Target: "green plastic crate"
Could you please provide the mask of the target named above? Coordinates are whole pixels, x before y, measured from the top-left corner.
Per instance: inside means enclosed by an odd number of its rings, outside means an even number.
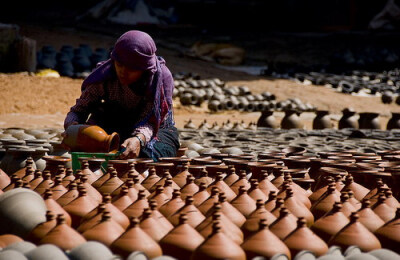
[[[72,168],[75,173],[77,169],[81,169],[81,162],[77,159],[82,157],[93,158],[99,158],[104,159],[106,160],[102,163],[101,167],[104,173],[106,171],[108,163],[108,161],[116,158],[119,154],[120,153],[97,153],[77,152],[71,152],[72,164]]]

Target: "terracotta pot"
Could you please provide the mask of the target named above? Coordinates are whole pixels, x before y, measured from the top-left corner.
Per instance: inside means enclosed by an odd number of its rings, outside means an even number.
[[[75,228],[79,225],[82,218],[98,206],[98,203],[88,196],[85,188],[83,186],[79,191],[79,196],[64,207],[64,210],[68,212],[70,214],[72,221],[72,227]]]
[[[299,217],[303,217],[306,221],[308,226],[311,226],[314,222],[314,217],[310,210],[302,203],[293,196],[293,191],[289,188],[286,192],[286,196],[284,200],[284,204],[287,209],[295,216],[299,218]]]
[[[127,195],[132,199],[130,200],[134,201],[137,199],[138,195],[138,191],[142,189],[142,190],[146,190],[145,189],[140,183],[138,183],[138,187],[136,189],[133,179],[127,179],[126,181],[111,193],[111,198],[112,196],[113,200],[117,200],[120,196],[122,191],[122,189],[126,188],[127,190]],[[139,181],[137,179],[137,176],[135,176],[135,181]]]
[[[46,214],[46,221],[37,225],[30,233],[27,237],[27,241],[28,240],[36,244],[52,229],[56,226],[57,222],[56,219],[56,215],[51,212],[52,211],[47,211]]]
[[[247,174],[244,170],[240,171],[239,178],[236,182],[231,185],[230,187],[235,194],[239,194],[239,191],[240,187],[243,187],[245,191],[246,190],[250,189],[251,186],[248,180],[247,179]]]
[[[48,210],[52,212],[53,214],[57,215],[61,214],[64,215],[65,221],[67,225],[71,226],[72,222],[70,215],[52,198],[52,191],[47,189],[44,195],[44,201]]]
[[[34,189],[38,194],[43,195],[46,190],[51,188],[54,184],[53,180],[51,179],[51,175],[49,171],[44,171],[44,178],[42,182]]]
[[[271,212],[275,207],[276,205],[277,193],[275,191],[271,191],[269,194],[268,199],[265,203],[265,208],[269,211]]]
[[[246,238],[255,233],[259,230],[259,223],[262,218],[268,226],[269,225],[275,221],[276,217],[265,208],[264,203],[262,200],[257,200],[256,205],[257,206],[256,210],[251,213],[247,218],[245,223],[243,224],[242,228],[244,235]]]
[[[145,208],[149,208],[149,204],[147,199],[143,190],[140,190],[138,195],[138,199],[125,209],[123,212],[129,218],[135,217],[139,218],[142,214]]]
[[[301,129],[305,126],[304,125],[301,121],[300,117],[299,116],[299,112],[294,110],[286,110],[285,113],[285,115],[281,122],[281,128],[284,129],[292,129],[297,128]]]
[[[116,171],[112,171],[109,179],[104,182],[98,189],[99,192],[103,194],[107,193],[111,194],[113,192],[124,183],[117,175],[117,171],[115,170]]]
[[[264,202],[267,201],[268,197],[268,195],[264,193],[265,192],[260,189],[259,188],[259,184],[257,180],[255,179],[250,179],[251,187],[248,191],[249,196],[255,201],[260,200]]]
[[[70,157],[65,156],[47,155],[49,156],[45,156],[41,157],[46,161],[46,167],[43,172],[47,171],[46,170],[50,171],[51,175],[54,177],[57,173],[59,166],[64,166],[65,168],[69,168],[68,167],[71,162],[72,161]]]
[[[128,173],[128,172],[131,168],[131,165],[129,161],[128,160],[124,160],[114,159],[115,160],[110,160],[108,161],[108,165],[112,165],[112,167],[116,170],[117,174],[118,177],[120,178]]]
[[[96,189],[100,188],[102,184],[110,178],[112,172],[116,170],[115,169],[113,166],[109,165],[108,165],[106,173],[104,174],[100,177],[94,182],[91,185]],[[79,172],[79,174],[81,173],[79,169],[78,171],[77,169],[76,173],[77,177]]]
[[[348,218],[354,212],[358,211],[357,210],[350,201],[349,198],[349,194],[348,196],[347,192],[343,191],[341,194],[341,200],[340,200],[342,204],[342,210],[343,214],[347,216]]]
[[[231,240],[221,231],[221,227],[218,221],[213,224],[213,232],[193,253],[191,259],[195,260],[198,259],[233,259],[237,260],[246,259],[245,253],[241,247]]]
[[[190,172],[195,178],[195,184],[200,185],[201,183],[205,183],[208,187],[214,181],[208,174],[207,170],[206,170],[204,165],[200,166],[201,165],[192,165],[188,167]],[[199,172],[197,175],[193,170],[194,166],[195,167],[201,170]]]
[[[240,186],[239,191],[239,193],[235,199],[231,201],[231,205],[233,206],[241,213],[247,218],[255,209],[256,211],[256,204],[254,200],[247,194],[246,189],[244,186]]]
[[[181,188],[184,186],[185,186],[188,176],[192,176],[191,175],[188,170],[189,169],[188,165],[184,165],[182,170],[173,177],[173,181]]]
[[[106,210],[106,208],[105,203],[99,203],[101,204],[92,211],[84,216],[81,221],[79,225],[76,229],[79,233],[82,233],[91,228],[100,222],[103,214]],[[89,214],[91,214],[91,217],[85,217]]]
[[[396,253],[400,253],[399,243],[400,241],[400,209],[397,209],[396,214],[396,216],[391,220],[386,223],[381,227],[377,229],[374,233],[381,243],[382,247],[395,251]]]
[[[93,183],[97,180],[100,176],[95,175],[93,171],[89,168],[89,164],[87,160],[81,160],[81,163],[82,167],[81,168],[82,172],[81,172],[82,174],[87,176],[88,178],[88,183],[92,184]]]
[[[11,179],[9,177],[4,171],[0,169],[0,187],[1,191],[3,189],[11,183]]]
[[[186,204],[185,203],[181,198],[181,194],[179,190],[175,190],[173,193],[172,199],[160,207],[159,211],[164,215],[164,217],[168,218],[176,212],[182,207]]]
[[[379,196],[378,200],[371,208],[374,212],[376,214],[386,223],[387,222],[394,218],[396,214],[396,208],[393,208],[389,206],[389,205],[385,203],[386,199],[386,197],[382,192]]]
[[[78,185],[77,184],[74,180],[73,182],[71,182],[69,186],[69,190],[60,197],[57,201],[58,204],[63,207],[75,199],[79,196],[79,192],[77,188]]]
[[[236,171],[233,165],[228,165],[230,166],[224,166],[228,168],[226,177],[223,179],[225,183],[229,186],[230,186],[234,183],[239,179],[239,175],[236,174]],[[218,172],[217,172],[215,176],[219,175],[218,174]]]
[[[150,196],[149,195],[149,199],[152,199],[156,201],[159,208],[170,200],[172,197],[171,198],[165,193],[164,192],[164,187],[160,186],[162,185],[157,185],[157,187],[154,193]]]
[[[239,211],[227,201],[226,197],[224,193],[220,193],[219,196],[219,201],[221,204],[222,212],[235,224],[239,227],[240,227],[245,223],[246,219],[241,213],[240,211]],[[213,209],[210,209],[206,214],[206,216],[210,215],[211,214]]]
[[[326,243],[306,226],[306,220],[302,217],[300,217],[297,222],[297,228],[288,235],[283,241],[290,250],[292,255],[297,255],[300,251],[305,250],[311,251],[317,256],[321,256],[327,253],[328,247]]]
[[[126,187],[122,187],[120,194],[116,197],[114,198],[113,205],[117,208],[122,212],[123,211],[136,200],[133,200],[128,194],[128,188]],[[138,195],[137,196],[138,198]]]
[[[47,210],[43,199],[36,193],[30,190],[23,188],[16,188],[0,195],[0,218],[1,222],[0,229],[1,233],[5,234],[9,233],[24,237],[30,233],[38,224],[46,221],[45,215]]]
[[[141,229],[147,233],[154,241],[158,242],[170,231],[166,229],[165,229],[163,225],[153,217],[153,213],[152,213],[151,209],[147,208],[149,209],[145,209],[143,213],[142,218],[140,225]]]
[[[239,245],[243,243],[243,235],[239,228],[228,219],[221,211],[221,209],[220,204],[216,203],[214,208],[212,209],[214,210],[211,216],[208,217],[199,225],[196,228],[204,238],[205,238],[209,237],[212,233],[212,229],[213,223],[218,220],[221,224],[221,230],[226,236]],[[226,222],[222,222],[224,218]]]
[[[148,176],[144,179],[142,183],[141,183],[143,187],[144,187],[148,190],[149,190],[161,179],[156,173],[155,167],[153,166],[149,168],[149,172]]]
[[[159,243],[162,249],[164,254],[179,258],[180,259],[189,259],[192,254],[197,247],[202,243],[203,243],[204,239],[192,226],[187,223],[187,218],[186,214],[181,214],[179,221],[179,225],[169,232]]]
[[[187,215],[188,219],[188,224],[195,228],[198,225],[205,219],[205,217],[193,204],[194,201],[192,196],[188,196],[185,201],[185,205],[167,219],[176,227],[179,223],[179,218],[180,214],[184,213]]]
[[[84,187],[86,189],[88,197],[89,197],[98,203],[100,203],[102,200],[102,196],[100,192],[91,185],[92,184],[87,183],[87,177],[85,176],[81,176],[80,179],[81,183],[78,186],[78,190],[80,186]]]
[[[205,183],[201,183],[199,186],[199,191],[193,195],[194,203],[195,206],[198,207],[206,200],[210,197],[210,195],[207,190],[207,187]]]
[[[86,242],[85,238],[83,237],[77,232],[72,228],[66,224],[63,215],[57,215],[57,225],[44,236],[39,242],[39,244],[52,244],[57,246],[63,250],[70,250]]]
[[[296,220],[297,222],[297,219],[294,215],[289,212],[289,210],[284,207],[280,208],[280,213],[278,217],[270,226],[270,230],[277,236],[282,240],[294,230],[296,229],[297,225]]]
[[[90,152],[96,152],[103,153],[114,152],[119,149],[119,136],[116,132],[109,135],[100,127],[93,125],[71,125],[65,131],[66,135],[63,139],[62,143],[66,146],[70,148],[71,151]]]
[[[207,188],[209,192],[210,192],[213,187],[219,188],[218,189],[219,191],[224,193],[228,201],[232,201],[236,196],[235,192],[223,181],[223,177],[222,174],[218,174],[215,181],[210,185]]]
[[[185,185],[180,189],[182,199],[184,199],[188,196],[192,196],[198,192],[199,190],[199,186],[194,183],[195,179],[193,176],[189,175],[188,177],[187,175],[187,180]]]
[[[342,250],[346,250],[349,246],[354,245],[358,246],[362,251],[366,252],[377,249],[381,249],[381,244],[374,234],[369,231],[365,226],[358,221],[358,214],[355,212],[351,214],[350,223],[343,228],[334,236],[329,240],[329,245],[334,245],[341,246]]]
[[[56,177],[53,185],[50,189],[52,192],[52,196],[54,200],[56,200],[58,199],[64,194],[68,191],[63,185],[62,182],[62,178],[60,177]]]
[[[268,229],[268,225],[266,219],[261,219],[259,222],[259,230],[251,236],[241,245],[242,249],[246,252],[247,259],[251,259],[257,256],[261,256],[269,259],[270,258],[277,254],[285,254],[290,260],[291,255],[289,250],[285,244],[273,233]]]
[[[162,225],[165,230],[166,234],[167,233],[173,229],[174,227],[167,219],[167,218],[158,211],[156,202],[154,200],[150,200],[149,202],[151,211],[152,211],[152,216],[156,221]]]
[[[385,224],[385,223],[370,207],[370,201],[367,199],[362,201],[362,208],[359,210],[357,212],[359,216],[359,222],[363,224],[369,231],[374,232],[379,228]]]
[[[9,245],[20,242],[24,241],[23,239],[15,235],[11,234],[6,234],[4,235],[0,235],[0,247],[3,248],[7,247]]]
[[[313,120],[313,129],[321,129],[332,128],[333,126],[329,113],[329,111],[325,110],[317,110],[316,112],[316,116]]]
[[[139,218],[131,218],[131,224],[127,231],[114,241],[110,248],[114,252],[123,256],[123,257],[127,257],[131,253],[135,251],[140,251],[146,254],[150,259],[158,257],[162,255],[162,250],[158,243],[153,240],[147,233],[140,228],[139,223]]]
[[[311,209],[311,211],[316,219],[318,219],[325,215],[327,212],[331,211],[333,207],[336,202],[340,202],[340,192],[336,190],[335,186],[334,184],[330,184],[326,192],[321,196],[319,200],[316,201],[313,205]]]
[[[330,238],[338,232],[345,226],[349,223],[349,219],[341,212],[342,206],[341,202],[335,202],[332,209],[323,216],[316,221],[310,228],[314,232],[322,239],[326,242],[328,242]]]
[[[113,220],[112,220],[110,212],[106,211],[102,214],[102,216],[101,221],[97,224],[91,228],[85,231],[82,235],[85,239],[89,241],[90,240],[98,241],[109,247],[118,237],[124,233],[125,229],[121,227],[118,223]]]
[[[62,185],[65,187],[69,186],[69,184],[75,180],[75,177],[72,169],[71,168],[67,168],[65,174],[65,175],[62,180]]]

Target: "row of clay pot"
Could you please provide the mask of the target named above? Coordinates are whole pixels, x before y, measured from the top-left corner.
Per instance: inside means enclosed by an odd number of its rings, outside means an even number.
[[[65,232],[64,237],[78,234],[68,227],[69,214],[72,227],[79,231],[83,237],[89,237],[111,246],[120,238],[130,237],[140,228],[162,246],[163,239],[174,230],[186,224],[204,236],[205,242],[199,243],[191,248],[190,254],[198,258],[210,257],[214,254],[227,254],[220,257],[229,258],[236,254],[240,258],[253,249],[247,249],[245,239],[265,237],[289,249],[291,256],[306,248],[319,256],[327,252],[327,242],[331,245],[339,244],[344,248],[354,244],[366,251],[382,247],[380,243],[359,217],[369,209],[367,201],[363,201],[363,207],[356,209],[352,204],[357,205],[370,193],[369,189],[354,181],[353,177],[341,168],[319,168],[319,177],[313,180],[320,185],[312,191],[309,184],[302,188],[299,184],[310,183],[305,176],[296,184],[299,168],[283,169],[275,163],[269,172],[271,161],[256,165],[267,170],[257,174],[253,171],[249,183],[247,171],[241,168],[244,164],[251,165],[244,155],[241,159],[225,157],[224,164],[211,165],[217,161],[206,158],[192,162],[198,163],[203,161],[203,165],[187,165],[189,158],[166,158],[159,163],[145,163],[150,169],[148,175],[136,170],[135,164],[143,165],[143,161],[111,161],[116,168],[110,166],[104,175],[96,174],[89,169],[89,163],[82,161],[82,170],[75,177],[80,178],[72,181],[73,175],[65,173],[62,166],[58,168],[53,179],[51,172],[46,173],[46,178],[35,187],[37,176],[27,184],[27,179],[33,171],[26,168],[22,181],[15,178],[4,190],[23,186],[31,188],[44,196],[46,204],[53,214],[48,216],[58,228],[56,233]],[[391,195],[390,188],[381,186],[377,183],[377,187],[369,199],[377,200],[372,207],[374,212],[390,230],[395,227],[388,224],[399,219],[395,212],[399,202]],[[346,225],[322,225],[322,227],[342,227],[324,241],[312,231],[317,222],[337,213],[342,213],[347,220]],[[46,240],[44,236],[39,241],[50,241],[65,249],[72,247],[56,237]],[[261,249],[266,255],[279,246],[270,247],[263,245]],[[209,244],[217,245],[217,252],[210,252]],[[178,249],[181,245],[175,237],[172,242]],[[64,214],[58,221],[54,220],[54,214]],[[280,166],[287,167],[290,161],[279,159],[284,163]],[[355,157],[359,155],[349,153],[348,157]],[[83,239],[69,239],[78,243]],[[173,253],[184,253],[176,248]],[[272,233],[280,239],[270,238]],[[271,224],[269,230],[263,223]],[[112,224],[112,218],[120,225]],[[255,246],[254,242],[248,242],[249,246]],[[292,160],[301,162],[299,157]],[[130,245],[140,246],[139,242]],[[58,204],[64,207],[54,208]],[[132,223],[129,228],[129,217]],[[94,223],[88,224],[91,219]]]
[[[347,128],[358,129],[383,129],[379,119],[379,113],[371,112],[362,112],[357,115],[355,111],[351,109],[344,109],[342,117],[339,121],[338,128],[341,129]],[[294,110],[287,110],[280,124],[281,129],[304,128],[304,125],[300,118],[301,112]],[[329,111],[325,110],[316,110],[316,116],[313,120],[312,127],[314,129],[324,129],[335,128],[330,117]],[[273,111],[267,110],[262,112],[262,114],[258,120],[257,125],[259,127],[278,128],[279,124],[273,114]],[[386,128],[387,130],[400,129],[400,113],[392,113],[392,117],[388,122]]]

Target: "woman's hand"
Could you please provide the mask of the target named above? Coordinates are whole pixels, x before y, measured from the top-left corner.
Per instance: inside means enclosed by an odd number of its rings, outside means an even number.
[[[140,152],[140,143],[138,139],[139,138],[133,137],[126,139],[121,146],[122,149],[126,149],[121,153],[120,158],[121,159],[129,159],[138,157]]]

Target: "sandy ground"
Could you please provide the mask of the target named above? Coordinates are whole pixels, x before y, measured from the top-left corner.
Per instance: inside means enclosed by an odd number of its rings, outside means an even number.
[[[247,85],[253,93],[268,91],[276,95],[278,101],[296,97],[315,106],[319,109],[330,110],[335,123],[340,117],[342,108],[352,107],[358,112],[372,111],[381,113],[381,121],[384,129],[391,112],[400,112],[400,106],[393,104],[388,105],[382,103],[379,97],[371,97],[355,96],[338,93],[328,88],[309,85],[302,85],[289,80],[273,79],[249,75],[242,72],[224,70],[216,67],[211,63],[185,57],[175,51],[158,46],[158,54],[163,56],[172,72],[195,72],[204,79],[217,77],[226,82],[228,86]],[[80,86],[83,79],[59,78],[51,78],[28,75],[27,73],[17,73],[13,74],[0,74],[0,127],[21,127],[28,128],[61,127],[66,113],[80,95]],[[79,32],[69,29],[45,29],[35,26],[21,26],[21,34],[37,40],[37,48],[50,43],[58,50],[63,44],[78,46],[80,42],[90,44],[92,48],[99,47],[109,48],[115,42],[115,37],[86,32]],[[182,127],[190,118],[197,126],[205,119],[210,123],[215,121],[221,124],[229,119],[233,121],[255,122],[260,117],[260,112],[248,113],[232,112],[210,113],[205,105],[201,107],[185,107],[180,104],[179,100],[175,100],[175,116],[178,127]],[[305,113],[301,115],[307,129],[311,129],[311,122],[315,115],[311,113]],[[278,120],[282,118],[283,112],[274,113]]]

